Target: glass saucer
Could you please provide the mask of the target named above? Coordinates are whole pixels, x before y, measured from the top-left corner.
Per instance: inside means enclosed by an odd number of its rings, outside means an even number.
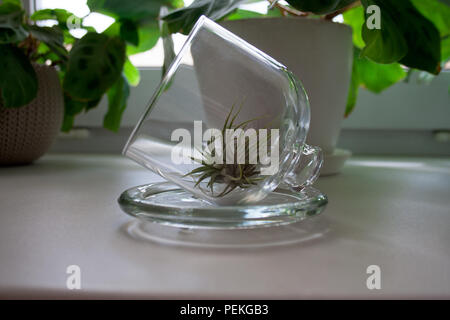
[[[308,217],[316,215],[322,212],[328,202],[326,195],[314,188],[308,187],[298,192],[280,189],[275,190],[257,204],[237,206],[216,206],[204,200],[197,198],[190,193],[169,182],[163,182],[133,187],[123,192],[117,201],[125,213],[142,220],[170,226],[195,229],[242,229],[284,225],[300,221]]]

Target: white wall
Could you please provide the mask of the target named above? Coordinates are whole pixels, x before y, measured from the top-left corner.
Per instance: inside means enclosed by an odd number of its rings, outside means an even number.
[[[343,129],[389,129],[398,130],[402,129],[423,130],[450,129],[450,72],[445,72],[438,76],[429,84],[421,84],[413,77],[409,83],[399,83],[379,94],[374,94],[364,89],[360,89],[358,102],[354,111],[348,118],[343,121]],[[146,68],[141,71],[141,82],[138,87],[132,89],[127,108],[124,113],[122,126],[127,127],[134,126],[145,109],[149,99],[159,83],[161,74],[159,68]],[[79,116],[76,121],[76,126],[101,127],[103,116],[108,106],[105,99],[98,108]]]

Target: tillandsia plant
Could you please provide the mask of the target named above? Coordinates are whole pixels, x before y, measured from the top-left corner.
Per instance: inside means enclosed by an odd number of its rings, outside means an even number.
[[[174,10],[161,18],[167,23],[169,32],[187,34],[201,15],[205,15],[214,20],[272,17],[280,16],[331,20],[342,14],[344,23],[353,28],[354,57],[351,82],[346,111],[346,116],[352,111],[355,105],[359,87],[364,87],[373,92],[378,93],[404,78],[413,70],[420,70],[429,75],[439,74],[444,63],[450,59],[450,6],[441,0],[304,0],[268,1],[269,9],[267,15],[239,9],[239,5],[258,1],[250,0],[195,0],[190,6]],[[370,9],[374,4],[379,10],[380,28],[369,28],[366,22],[372,17],[373,13]]]
[[[93,28],[84,25],[84,17],[78,17],[63,9],[47,9],[36,11],[30,16],[26,15],[20,0],[0,0],[0,79],[1,105],[6,108],[16,108],[26,105],[36,97],[39,84],[32,64],[45,64],[54,66],[59,74],[63,89],[65,109],[62,130],[67,132],[72,128],[75,116],[96,107],[106,93],[108,100],[108,110],[105,115],[103,124],[105,128],[115,131],[119,129],[122,114],[125,109],[131,86],[136,86],[139,82],[139,72],[131,63],[128,56],[148,50],[155,45],[160,33],[157,18],[162,7],[175,8],[183,5],[179,0],[160,0],[152,1],[138,0],[125,2],[113,0],[88,0],[90,11],[106,14],[114,18],[115,22],[100,34]],[[74,29],[83,30],[85,34],[80,38],[74,37]],[[50,23],[52,27],[42,25]]]
[[[238,187],[245,189],[257,184],[262,178],[258,163],[259,163],[259,154],[257,150],[260,140],[264,137],[257,135],[256,141],[244,140],[244,145],[240,146],[238,137],[235,144],[235,138],[228,139],[227,130],[231,130],[235,132],[239,129],[245,130],[249,124],[258,119],[252,119],[236,124],[236,120],[242,108],[242,103],[241,106],[233,115],[234,105],[232,107],[226,118],[221,132],[221,136],[224,141],[217,142],[214,136],[206,142],[206,147],[204,152],[199,151],[201,157],[191,157],[192,160],[201,164],[201,165],[185,175],[192,177],[196,181],[194,186],[199,187],[201,182],[207,181],[206,187],[214,197],[223,197],[230,193]],[[231,147],[233,150],[233,157],[232,161],[227,161],[227,154]],[[256,154],[256,163],[252,163],[250,154]],[[219,185],[223,188],[215,194],[215,185]],[[243,152],[243,161],[238,160],[239,152]],[[270,133],[263,138],[267,139],[267,144],[270,140]],[[215,161],[218,157],[221,161]]]

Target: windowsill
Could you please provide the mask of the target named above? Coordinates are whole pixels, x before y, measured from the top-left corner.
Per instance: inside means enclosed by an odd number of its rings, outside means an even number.
[[[242,250],[238,248],[227,250],[200,248],[180,248],[137,237],[132,231],[133,219],[121,211],[116,199],[126,188],[161,180],[155,175],[121,156],[75,155],[47,155],[31,166],[2,168],[0,183],[2,210],[0,217],[0,234],[1,240],[0,297],[7,298],[238,298],[266,299],[281,298],[293,299],[306,298],[450,298],[448,239],[450,222],[448,196],[449,160],[372,157],[353,157],[340,175],[321,178],[314,185],[329,197],[330,201],[324,212],[315,218],[288,228],[299,228],[299,241],[288,245]],[[67,265],[79,265],[82,271],[82,290],[67,290],[65,274]],[[368,290],[366,286],[366,268],[373,264],[380,266],[382,275],[382,290]],[[261,229],[256,238],[267,236],[267,229]],[[208,242],[208,232],[203,232],[203,239]],[[308,234],[309,240],[300,239],[302,234]],[[246,279],[244,285],[237,279]]]
[[[413,156],[450,156],[449,142],[438,142],[433,131],[425,130],[386,130],[364,129],[350,129],[344,128],[341,132],[337,147],[350,150],[355,155],[380,155]],[[132,130],[132,127],[121,128],[118,133],[114,133],[102,128],[85,128],[77,128],[69,134],[61,134],[57,139],[50,150],[51,153],[87,153],[120,154]]]

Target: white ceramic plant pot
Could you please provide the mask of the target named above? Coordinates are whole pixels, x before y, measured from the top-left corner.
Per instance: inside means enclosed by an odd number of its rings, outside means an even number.
[[[311,145],[318,145],[323,149],[325,158],[324,166],[322,170],[323,174],[337,173],[349,154],[335,149],[344,115],[351,75],[352,59],[352,33],[351,28],[345,25],[317,19],[293,18],[265,18],[263,19],[246,19],[221,22],[221,25],[285,65],[302,81],[310,100],[311,108],[311,122],[307,142]]]

